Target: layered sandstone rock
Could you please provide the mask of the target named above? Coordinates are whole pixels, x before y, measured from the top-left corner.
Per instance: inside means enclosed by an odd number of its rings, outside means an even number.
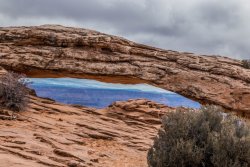
[[[5,166],[18,167],[22,166],[33,167],[41,167],[45,166],[58,167],[62,167],[66,166],[75,167],[91,166],[98,167],[121,167],[138,166],[142,167],[147,166],[146,156],[148,148],[150,147],[160,125],[160,116],[174,109],[143,99],[126,101],[122,102],[117,102],[104,109],[98,110],[93,108],[89,108],[78,106],[65,105],[49,100],[31,96],[31,103],[26,111],[17,114],[17,120],[0,120],[0,166],[7,167]],[[3,114],[0,110],[0,115]]]
[[[108,82],[137,83],[148,83],[169,90],[173,91],[203,103],[216,104],[235,111],[245,113],[249,113],[250,109],[250,70],[243,68],[241,61],[219,56],[200,56],[189,53],[184,53],[173,51],[159,49],[135,43],[122,38],[105,34],[90,30],[57,26],[46,25],[37,27],[22,27],[0,28],[0,64],[8,69],[22,72],[35,77],[44,77],[48,76],[57,77],[69,76],[87,78],[92,78]]]
[[[108,82],[135,83],[147,83],[182,94],[203,103],[210,103],[220,105],[230,110],[236,111],[249,116],[250,112],[250,70],[243,67],[240,61],[222,57],[206,56],[199,56],[191,54],[159,49],[137,44],[128,40],[90,30],[47,25],[38,27],[24,27],[0,28],[0,65],[9,70],[19,71],[33,77],[63,77],[67,76],[83,78],[91,78]],[[136,166],[146,166],[146,154],[160,126],[160,117],[173,109],[144,99],[116,102],[104,109],[97,109],[78,106],[60,104],[54,101],[37,97],[31,95],[31,101],[26,111],[13,115],[12,111],[0,110],[0,165],[17,167],[22,166],[52,166],[56,167],[71,166],[117,166],[121,167]],[[0,75],[7,71],[0,67]]]

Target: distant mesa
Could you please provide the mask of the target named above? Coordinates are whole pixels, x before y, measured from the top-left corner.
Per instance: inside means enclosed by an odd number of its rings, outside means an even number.
[[[153,101],[164,104],[168,106],[174,107],[178,107],[182,106],[184,107],[199,108],[200,104],[177,94],[155,87],[145,84],[134,84],[136,85],[128,84],[117,84],[105,83],[93,80],[82,79],[64,78],[30,78],[31,83],[30,87],[34,89],[39,97],[51,98],[59,102],[67,104],[76,104],[85,106],[90,107],[100,108],[104,108],[108,106],[112,103],[116,101],[123,101],[131,99],[146,98]]]

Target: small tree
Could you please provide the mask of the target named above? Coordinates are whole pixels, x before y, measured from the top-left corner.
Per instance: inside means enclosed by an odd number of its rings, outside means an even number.
[[[243,66],[245,68],[250,69],[250,60],[242,60]]]
[[[220,108],[213,106],[206,106],[201,109],[201,111],[188,111],[184,112],[178,111],[170,113],[163,118],[163,123],[162,127],[159,131],[158,135],[148,153],[148,163],[150,167],[220,167],[224,166],[229,167],[248,167],[250,164],[250,128],[249,124],[232,115],[227,115],[222,113]]]
[[[27,106],[28,100],[28,96],[29,92],[26,86],[27,86],[28,82],[24,75],[21,75],[13,72],[9,72],[0,77],[0,105],[2,108],[6,108],[15,111],[19,111],[23,110]]]

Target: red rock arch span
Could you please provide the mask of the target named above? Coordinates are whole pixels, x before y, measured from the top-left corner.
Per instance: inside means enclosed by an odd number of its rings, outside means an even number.
[[[250,70],[243,68],[241,61],[219,56],[209,56],[195,55],[191,53],[179,52],[159,49],[135,43],[119,37],[113,36],[90,30],[58,26],[45,25],[36,27],[22,27],[0,28],[0,65],[8,69],[23,72],[30,76],[41,77],[46,77],[51,76],[56,77],[65,76],[89,78],[110,82],[133,83],[148,83],[177,93],[205,104],[214,104],[222,106],[227,109],[239,112],[245,114],[250,114]]]

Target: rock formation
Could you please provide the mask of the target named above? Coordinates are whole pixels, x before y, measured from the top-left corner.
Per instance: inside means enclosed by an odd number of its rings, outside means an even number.
[[[250,117],[250,70],[243,68],[241,61],[217,56],[204,56],[159,49],[135,43],[122,38],[105,34],[90,30],[57,26],[46,25],[37,27],[22,27],[0,28],[0,67],[0,76],[8,70],[12,70],[24,73],[31,77],[66,77],[91,78],[107,82],[132,83],[147,83],[176,92],[205,104],[216,104]],[[61,104],[49,99],[45,99],[30,95],[31,101],[26,111],[15,114],[11,111],[0,109],[0,165],[17,167],[22,166],[33,167],[54,166],[52,167],[115,166],[123,167],[134,166],[146,166],[146,154],[160,126],[160,119],[162,115],[175,109],[143,99],[115,102],[105,109],[86,108],[82,106]]]
[[[226,109],[236,111],[243,114],[249,114],[250,108],[250,70],[243,68],[241,61],[219,56],[211,56],[195,55],[191,53],[179,52],[159,49],[135,43],[122,38],[105,34],[91,30],[58,26],[45,25],[36,27],[20,27],[0,28],[0,64],[7,69],[23,72],[32,77],[45,77],[49,76],[58,77],[67,76],[85,78],[92,78],[108,82],[137,83],[148,83],[180,94],[205,104],[216,104],[222,106]]]
[[[135,166],[146,167],[147,163],[146,159],[147,151],[151,145],[161,123],[159,118],[165,113],[174,109],[144,99],[124,101],[125,102],[117,102],[111,105],[107,108],[98,110],[93,108],[88,108],[79,106],[63,105],[50,100],[31,96],[31,102],[28,109],[24,112],[18,113],[17,120],[12,121],[8,120],[0,120],[0,166],[7,167],[5,166],[18,167],[22,166],[29,167],[43,167],[47,166],[54,167],[83,167],[87,166],[102,167],[122,167]]]

